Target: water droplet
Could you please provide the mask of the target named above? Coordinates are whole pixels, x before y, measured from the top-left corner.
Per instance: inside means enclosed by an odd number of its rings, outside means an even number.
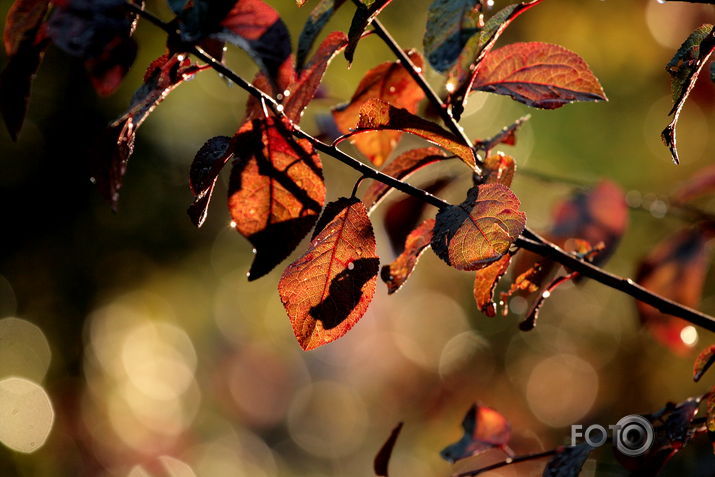
[[[283,105],[280,104],[276,106],[276,110],[279,112],[283,112],[284,110],[284,109]]]
[[[545,299],[550,297],[551,293],[551,292],[547,290],[542,293],[542,297]]]
[[[355,267],[354,262],[350,261],[347,265],[348,270],[353,270]]]
[[[289,97],[291,93],[287,88],[283,93],[284,97]]]
[[[418,73],[421,73],[422,72],[422,68],[418,67],[415,67],[415,71]]]
[[[97,181],[95,177],[90,177],[89,179],[90,183],[95,184],[96,184]]]
[[[390,86],[389,88],[389,92],[391,93],[395,93],[396,89],[394,86]]]
[[[249,212],[250,216],[251,215],[255,214],[255,209],[250,209]]]
[[[276,95],[276,99],[279,101],[281,101],[283,98],[284,97],[283,94],[280,93]]]
[[[236,228],[237,224],[235,221],[231,220],[229,224],[229,227],[234,228]]]
[[[253,254],[256,254],[257,252],[256,248],[253,248],[252,251]]]

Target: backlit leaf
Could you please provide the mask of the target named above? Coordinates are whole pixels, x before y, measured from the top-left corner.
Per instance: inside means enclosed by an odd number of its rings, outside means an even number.
[[[543,477],[578,477],[584,464],[594,448],[585,443],[574,446],[563,446],[558,449],[556,455],[551,458],[543,472]]]
[[[397,179],[401,180],[405,179],[418,170],[426,166],[446,159],[446,155],[441,149],[434,147],[428,147],[410,150],[400,155],[388,163],[381,171],[386,174]],[[385,195],[391,190],[391,187],[379,181],[373,181],[363,195],[363,201],[370,211],[377,206]]]
[[[434,0],[429,7],[425,34],[423,38],[423,45],[425,54],[431,66],[438,71],[445,72],[454,64],[469,38],[478,31],[481,11],[481,2],[477,0]]]
[[[346,0],[319,0],[311,12],[301,32],[298,40],[297,57],[296,62],[298,71],[302,70],[304,64],[308,56],[308,54],[322,30],[337,10]]]
[[[349,43],[345,51],[345,56],[348,62],[352,63],[355,51],[360,40],[365,30],[370,24],[392,0],[373,0],[369,2],[361,0],[353,17],[348,33]]]
[[[679,232],[657,245],[640,264],[636,277],[637,282],[649,290],[688,307],[695,307],[699,304],[707,271],[709,267],[709,249],[707,245],[707,237],[699,229],[687,229]],[[661,312],[655,308],[637,300],[636,304],[642,322],[657,340],[677,353],[686,353],[695,344],[694,340],[684,341],[683,330],[689,326],[687,322]]]
[[[484,161],[483,167],[484,175],[484,183],[498,183],[510,187],[516,170],[516,164],[513,157],[500,153],[488,156]]]
[[[386,62],[368,71],[359,84],[349,103],[338,107],[333,112],[334,118],[341,133],[346,134],[356,126],[362,106],[369,100],[373,98],[381,99],[397,107],[403,108],[412,113],[416,113],[419,102],[425,97],[422,90],[409,74],[403,65],[398,62]],[[355,144],[359,151],[366,156],[373,163],[378,166],[383,164],[395,147],[402,133],[398,131],[381,131],[360,136],[354,138]],[[413,63],[418,67],[423,67],[422,57],[415,51],[406,52]]]
[[[374,460],[373,468],[376,476],[381,477],[389,477],[388,467],[397,438],[398,438],[403,426],[401,421],[392,431],[390,435],[379,451]]]
[[[492,51],[486,55],[479,66],[471,89],[510,96],[515,100],[535,108],[554,109],[575,101],[603,101],[607,99],[600,84],[583,59],[574,53],[558,45],[536,42],[511,44]]]
[[[406,132],[419,136],[435,144],[456,155],[472,168],[475,168],[476,156],[472,148],[462,143],[460,139],[437,124],[415,115],[404,109],[396,107],[380,99],[373,98],[364,103],[360,111],[358,122],[350,136],[378,131],[391,130]]]
[[[195,199],[187,211],[194,225],[200,227],[206,219],[207,209],[220,171],[234,153],[230,148],[231,138],[223,136],[218,136],[208,140],[197,153],[190,168],[190,187]]]
[[[381,277],[388,287],[388,294],[391,294],[400,289],[414,269],[420,256],[427,247],[429,247],[432,239],[435,219],[428,219],[421,224],[408,235],[406,239],[403,252],[390,264],[382,267],[381,272]]]
[[[661,137],[671,153],[674,163],[679,164],[679,157],[677,149],[676,128],[680,113],[690,93],[696,82],[701,71],[707,63],[715,47],[715,27],[711,25],[703,25],[692,33],[681,46],[666,67],[666,71],[670,74],[671,78],[674,105],[669,114],[674,116],[672,122],[663,130]]]
[[[503,415],[491,408],[474,404],[468,411],[462,423],[464,434],[460,440],[444,448],[440,453],[443,459],[452,462],[479,454],[491,448],[505,448],[511,436],[511,426]]]
[[[248,274],[248,280],[255,280],[269,272],[289,255],[314,226],[325,200],[325,189],[320,158],[307,140],[293,138],[288,127],[278,120],[269,117],[245,123],[234,137],[234,153],[236,157],[231,172],[228,206],[237,231],[247,238],[254,247],[256,255]]]
[[[696,359],[694,364],[693,375],[694,382],[698,382],[701,378],[714,363],[715,365],[715,345],[711,345],[700,353]]]
[[[272,80],[276,78],[279,70],[291,53],[291,45],[289,31],[276,10],[261,0],[241,0],[236,2],[233,7],[220,23],[221,30],[211,36],[217,39],[231,43],[245,50],[268,75]]]
[[[461,205],[444,207],[438,214],[432,245],[434,252],[448,264],[460,270],[478,270],[500,259],[524,230],[526,219],[525,214],[519,210],[520,204],[519,200],[510,189],[501,184],[484,184],[470,189],[466,199]]]
[[[478,309],[488,317],[492,317],[496,316],[496,304],[494,301],[494,293],[498,282],[508,269],[511,259],[511,254],[507,253],[501,258],[486,267],[476,271],[473,289],[473,293]]]
[[[100,149],[102,153],[97,155],[97,159],[94,165],[96,181],[101,192],[116,209],[123,176],[126,170],[126,164],[133,150],[134,138],[138,129],[150,114],[168,95],[172,91],[183,82],[191,78],[204,68],[193,64],[189,59],[182,55],[165,55],[154,60],[145,73],[144,84],[135,92],[128,110],[111,124],[106,136],[101,139]],[[117,151],[113,151],[113,145],[117,147]]]
[[[355,198],[342,198],[327,205],[317,225],[310,247],[306,253],[286,268],[280,280],[278,288],[281,300],[290,318],[296,338],[303,350],[309,350],[333,341],[343,336],[362,318],[374,294],[379,267],[374,233],[364,204]]]
[[[487,20],[479,33],[471,37],[459,57],[457,62],[450,71],[447,87],[450,94],[447,100],[447,104],[451,105],[453,115],[458,121],[463,111],[467,97],[472,87],[479,65],[501,35],[514,19],[543,0],[532,0],[509,5],[493,15]]]
[[[0,76],[0,110],[11,138],[16,140],[24,122],[29,102],[32,81],[40,66],[48,41],[41,31],[41,26],[48,9],[48,1],[19,0],[15,2],[8,12],[4,34],[4,45],[9,58]]]

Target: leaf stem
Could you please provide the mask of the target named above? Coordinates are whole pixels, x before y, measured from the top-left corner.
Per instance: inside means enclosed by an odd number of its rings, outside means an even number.
[[[647,290],[630,279],[614,275],[576,256],[566,252],[528,228],[516,242],[517,246],[551,259],[564,266],[598,282],[629,295],[664,312],[680,318],[715,333],[715,318],[674,302]],[[321,141],[302,130],[299,126],[288,120],[277,101],[241,77],[232,70],[196,46],[187,46],[185,51],[200,59],[253,96],[264,101],[274,114],[286,119],[292,125],[292,135],[309,141],[317,150],[334,158],[355,170],[364,176],[378,181],[441,209],[451,204],[421,189],[383,173],[343,152],[336,147]],[[178,34],[169,24],[134,4],[127,2],[127,8],[163,30],[170,35]],[[442,103],[407,57],[405,64],[409,70],[414,70],[413,78],[422,78],[418,82],[424,89],[426,95],[438,106],[443,109]],[[404,55],[404,52],[376,19],[373,25],[386,33],[380,36],[396,54]],[[471,148],[469,140],[452,116],[448,114],[443,118],[450,129],[457,127]]]
[[[456,474],[452,477],[472,477],[480,474],[486,472],[510,465],[528,461],[540,459],[546,457],[552,456],[558,453],[558,449],[553,449],[547,451],[536,453],[521,455],[513,457],[509,457],[502,461],[477,469]]]

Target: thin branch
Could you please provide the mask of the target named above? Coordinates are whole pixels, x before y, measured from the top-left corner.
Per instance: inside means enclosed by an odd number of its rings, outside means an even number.
[[[649,291],[629,279],[611,274],[592,264],[564,251],[527,228],[522,236],[516,242],[517,246],[552,259],[556,262],[600,283],[625,293],[664,312],[681,318],[715,333],[715,318],[681,305]],[[383,173],[343,152],[332,145],[327,144],[305,132],[297,125],[288,120],[283,112],[282,107],[276,100],[241,77],[232,70],[196,46],[187,45],[186,52],[195,56],[206,63],[218,72],[258,99],[264,101],[274,114],[284,118],[291,124],[293,135],[308,141],[318,150],[340,161],[368,178],[376,180],[441,209],[451,204],[421,189]],[[174,37],[178,33],[170,26],[152,14],[131,3],[127,3],[128,8]],[[393,44],[397,45],[391,37],[385,36]],[[398,44],[397,50],[402,51]]]
[[[523,455],[507,458],[504,460],[479,469],[477,469],[456,474],[452,477],[472,477],[480,474],[507,466],[527,461],[536,460],[546,457],[552,456],[558,453],[557,448],[543,452]]]

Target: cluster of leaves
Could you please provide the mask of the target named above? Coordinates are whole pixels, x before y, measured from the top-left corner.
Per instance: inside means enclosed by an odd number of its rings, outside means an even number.
[[[475,403],[469,408],[462,422],[463,435],[455,442],[445,447],[440,453],[441,457],[451,463],[482,454],[492,449],[501,451],[506,459],[478,469],[459,473],[460,477],[473,476],[510,465],[517,465],[522,462],[538,460],[544,462],[543,477],[577,477],[595,449],[587,443],[560,446],[554,449],[526,455],[515,455],[509,445],[512,435],[512,428],[507,418],[494,409]],[[704,395],[677,403],[668,402],[661,410],[642,416],[652,425],[653,439],[649,448],[639,456],[624,455],[614,444],[613,453],[620,464],[634,475],[656,476],[674,455],[699,435],[707,435],[715,447],[715,387]],[[377,454],[374,464],[375,475],[387,477],[390,458],[404,424],[400,422]],[[715,345],[702,352],[696,363],[694,373],[697,380],[715,360]],[[705,418],[697,417],[702,407],[704,408]]]

